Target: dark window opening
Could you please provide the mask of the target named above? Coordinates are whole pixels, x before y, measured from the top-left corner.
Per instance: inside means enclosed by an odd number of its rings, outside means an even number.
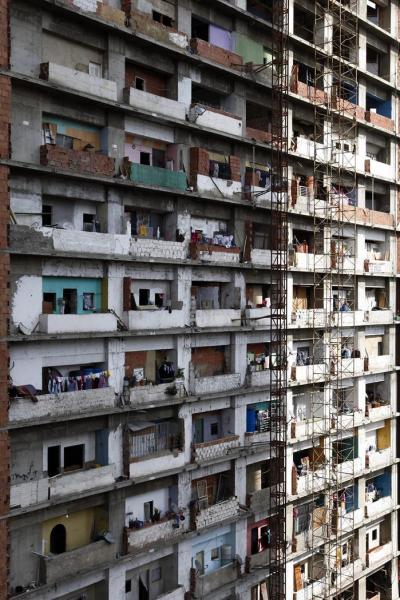
[[[192,15],[192,38],[196,38],[201,39],[207,42],[209,41],[209,23],[198,18]]]
[[[48,477],[52,477],[60,474],[61,469],[60,468],[60,445],[48,447],[47,452],[47,465]]]
[[[142,165],[146,165],[150,166],[151,162],[151,157],[150,153],[146,152],[140,152],[140,164]]]
[[[148,289],[139,289],[139,305],[142,306],[148,306],[150,303],[150,290]]]
[[[42,210],[42,226],[51,226],[52,224],[52,213],[53,207],[50,205],[43,205]]]
[[[51,314],[55,312],[56,310],[56,295],[57,294],[53,293],[44,292],[43,295],[43,306],[42,308],[43,314]]]
[[[162,308],[164,304],[164,294],[162,293],[156,293],[155,296],[155,306],[159,307],[157,308]]]
[[[84,464],[84,460],[85,448],[84,444],[76,445],[64,448],[64,471],[71,471],[83,468]]]
[[[131,580],[127,580],[125,583],[125,593],[127,593],[131,592],[132,588],[132,584]]]
[[[77,314],[77,289],[67,289],[67,288],[63,290],[64,315],[65,314]]]
[[[96,215],[90,214],[85,214],[84,212],[83,217],[83,231],[88,232],[100,232],[100,227],[99,223],[96,218]]]
[[[135,88],[142,91],[145,91],[145,81],[144,79],[139,77],[135,77]]]
[[[168,16],[153,10],[152,12],[153,20],[162,24],[166,26],[167,27],[172,27],[173,23],[173,19],[172,18]]]
[[[60,554],[66,552],[66,529],[64,525],[58,523],[52,530],[50,534],[50,553],[55,554]]]
[[[152,162],[153,166],[163,168],[167,167],[166,166],[166,154],[165,150],[155,149],[153,149],[152,156]]]
[[[219,426],[218,422],[214,423],[211,423],[210,428],[210,434],[213,435],[218,435],[219,431]]]

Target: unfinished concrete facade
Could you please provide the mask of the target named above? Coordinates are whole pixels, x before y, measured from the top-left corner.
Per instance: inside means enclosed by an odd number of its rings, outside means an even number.
[[[0,536],[1,552],[0,596],[49,600],[181,600],[191,598],[266,600],[270,540],[270,467],[266,451],[271,404],[269,395],[271,230],[269,180],[271,128],[271,3],[254,0],[0,0],[1,45],[0,176],[1,242],[12,258],[1,258],[4,290],[9,279],[10,301],[1,299],[0,383],[2,387],[0,481],[10,481],[0,505]],[[397,78],[400,13],[397,1],[359,2],[358,48],[349,59],[358,64],[358,90],[347,90],[347,101],[357,106],[358,139],[334,151],[353,156],[358,191],[347,200],[355,208],[356,236],[350,226],[341,240],[330,239],[328,230],[321,233],[325,246],[341,245],[343,257],[356,256],[353,293],[337,284],[331,307],[313,302],[314,270],[335,270],[334,253],[318,254],[313,217],[313,161],[326,146],[313,138],[314,98],[324,91],[313,88],[314,5],[290,1],[289,182],[288,365],[286,479],[286,599],[347,598],[345,588],[333,597],[324,564],[323,541],[315,546],[316,530],[341,532],[337,550],[337,569],[352,571],[359,600],[398,599],[398,525],[396,324],[397,228],[399,171]],[[335,424],[349,431],[333,450],[324,445],[326,416],[313,414],[310,397],[318,391],[326,408],[331,406],[321,348],[314,348],[314,330],[324,331],[328,326],[347,325],[349,375],[336,406]],[[328,451],[347,455],[354,477],[348,479],[343,466],[343,498],[336,498],[335,522],[320,521],[330,490],[324,488],[324,456]],[[316,430],[321,440],[321,453],[315,454]],[[8,358],[11,398],[6,395]],[[12,224],[6,237],[9,204]]]

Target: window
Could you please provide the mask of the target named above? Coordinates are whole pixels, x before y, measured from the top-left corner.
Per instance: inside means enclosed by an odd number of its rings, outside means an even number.
[[[150,290],[148,289],[139,289],[139,306],[148,306],[150,303]]]
[[[153,20],[162,24],[168,27],[172,27],[173,23],[173,22],[172,18],[168,16],[153,10],[152,12]]]
[[[131,592],[132,588],[132,584],[131,580],[126,580],[125,585],[125,593],[127,593]]]
[[[213,435],[218,435],[219,431],[219,426],[218,422],[214,423],[211,423],[210,428],[210,434]]]
[[[213,548],[211,551],[211,560],[218,560],[219,558],[220,549],[218,548]]]
[[[145,91],[145,81],[144,79],[139,77],[135,77],[135,88],[142,91]]]
[[[55,312],[56,308],[56,294],[54,293],[43,293],[43,305],[42,310],[43,314],[51,314]]]
[[[377,529],[373,529],[371,535],[373,541],[376,541],[378,538],[378,531]]]
[[[162,575],[162,571],[161,567],[157,567],[159,568],[152,569],[151,572],[151,583],[154,583],[161,580]]]
[[[90,214],[83,214],[83,231],[88,232],[93,232],[98,231],[96,219],[96,215]]]
[[[151,164],[151,157],[150,153],[146,152],[140,152],[140,164],[142,165],[146,165],[150,166]]]
[[[84,311],[90,311],[95,310],[95,294],[91,292],[83,292],[83,305],[82,307]]]
[[[84,464],[85,447],[83,443],[78,445],[70,446],[64,448],[64,471],[70,471],[77,470],[83,468]]]
[[[51,226],[52,224],[52,206],[50,205],[43,205],[42,210],[42,226]]]
[[[100,78],[102,77],[102,65],[98,63],[94,62],[89,62],[89,75],[91,75]]]
[[[48,477],[52,477],[60,474],[60,451],[61,447],[58,445],[54,446],[48,447],[47,452],[47,467]]]
[[[151,521],[153,517],[154,512],[154,508],[153,501],[149,501],[144,503],[144,518],[146,522]]]

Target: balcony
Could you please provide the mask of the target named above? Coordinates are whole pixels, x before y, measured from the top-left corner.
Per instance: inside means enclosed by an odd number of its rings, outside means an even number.
[[[217,503],[204,509],[201,509],[195,517],[195,522],[196,530],[207,528],[233,518],[239,514],[239,501],[235,496],[226,500]]]
[[[150,405],[164,404],[170,402],[174,398],[184,398],[186,394],[184,383],[184,380],[180,378],[171,383],[165,383],[157,385],[138,385],[130,389],[129,402],[131,406]]]
[[[365,311],[365,322],[370,325],[378,325],[393,324],[394,320],[394,313],[390,310],[371,310],[369,311]]]
[[[373,275],[378,274],[382,274],[390,276],[394,274],[395,269],[392,261],[384,260],[364,259],[364,272]]]
[[[190,256],[192,260],[199,260],[203,262],[233,263],[238,264],[240,261],[240,248],[236,247],[228,247],[212,244],[208,244],[197,242],[190,242]]]
[[[52,418],[66,418],[72,415],[89,413],[99,411],[103,409],[111,409],[115,407],[115,393],[114,388],[108,387],[95,389],[70,392],[65,392],[57,394],[46,394],[36,396],[38,402],[32,402],[31,398],[21,397],[14,398],[11,402],[9,410],[9,423],[17,423]]]
[[[395,123],[393,119],[384,116],[379,114],[375,111],[368,110],[370,111],[365,111],[365,118],[366,122],[389,131],[394,131],[395,127]]]
[[[393,369],[393,359],[395,358],[390,355],[381,355],[379,356],[372,356],[367,359],[367,363],[368,369],[365,369],[373,372],[376,371],[388,371]]]
[[[90,254],[103,254],[128,256],[130,248],[130,240],[127,235],[102,233],[73,230],[61,229],[51,227],[42,227],[35,229],[35,234],[39,233],[43,236],[43,241],[49,241],[53,250],[62,252],[66,252]],[[30,233],[30,228],[26,228],[28,236]]]
[[[355,579],[361,574],[364,569],[364,566],[361,559],[357,557],[353,562],[346,565],[342,567],[337,567],[337,574],[339,587],[343,587],[353,582],[353,575]]]
[[[270,487],[266,487],[266,488],[254,491],[248,495],[248,499],[247,503],[251,511],[255,513],[261,512],[265,512],[266,507],[270,506],[271,495],[271,491]]]
[[[270,322],[271,309],[267,307],[262,307],[256,308],[245,309],[244,314],[246,325],[250,326],[256,329],[260,329],[269,328]]]
[[[367,502],[365,505],[365,517],[370,518],[375,517],[392,509],[393,504],[393,500],[391,496],[387,496],[379,499],[373,502]]]
[[[307,585],[293,594],[293,600],[311,600],[315,597],[324,597],[326,583],[325,578],[317,581],[312,582]]]
[[[164,594],[157,596],[156,600],[184,600],[185,596],[185,591],[184,587],[179,587],[177,588]]]
[[[356,326],[364,324],[364,319],[365,315],[364,311],[360,310],[354,311],[336,311],[331,314],[332,322],[333,327],[349,327]]]
[[[185,261],[187,258],[187,245],[181,242],[168,241],[157,239],[134,237],[132,237],[130,244],[130,253],[133,257],[142,258],[156,258],[171,259],[181,261]]]
[[[147,186],[153,186],[178,190],[184,191],[188,187],[186,174],[182,171],[175,171],[165,168],[135,163],[131,164],[130,178],[133,182]]]
[[[207,175],[197,174],[196,181],[196,188],[199,193],[208,196],[215,196],[218,198],[240,198],[242,194],[242,186],[241,181],[234,181],[230,179],[224,179],[217,177],[211,177]]]
[[[346,377],[350,377],[360,375],[364,372],[364,359],[360,358],[342,358],[333,364],[332,365],[332,374],[337,376]]]
[[[220,327],[229,328],[233,326],[239,327],[241,324],[241,310],[239,309],[201,309],[195,311],[195,321],[196,327],[203,328],[215,328]]]
[[[363,523],[364,517],[364,513],[361,508],[345,513],[339,514],[336,518],[334,523],[333,528],[339,535],[354,528],[359,527]]]
[[[239,67],[243,64],[243,60],[241,56],[231,51],[198,38],[192,38],[190,42],[190,46],[193,53],[214,63],[218,63],[228,67],[235,68]]]
[[[372,568],[377,566],[381,563],[386,562],[392,558],[393,552],[392,541],[382,545],[369,551],[366,556],[367,562],[367,567]]]
[[[171,542],[187,531],[189,524],[188,516],[185,512],[181,521],[180,516],[172,515],[158,522],[146,524],[138,528],[125,528],[124,533],[125,553],[140,552],[143,548],[161,544],[165,542]]]
[[[117,331],[117,317],[110,313],[94,313],[90,314],[41,314],[39,317],[39,329],[40,333],[52,335],[70,333],[77,333],[112,332]]]
[[[363,424],[364,420],[364,416],[362,411],[358,409],[352,409],[345,413],[340,413],[336,416],[335,423],[335,429],[339,430],[349,430],[355,427],[358,427]]]
[[[251,249],[251,255],[250,259],[253,264],[259,266],[270,268],[272,261],[271,250],[259,249]]]
[[[314,269],[317,271],[324,271],[330,269],[330,260],[328,255],[308,253],[306,252],[295,252],[289,256],[289,266],[293,269],[303,271],[313,271]]]
[[[49,62],[40,64],[40,78],[65,87],[85,93],[97,96],[112,101],[117,101],[117,86],[116,82],[91,75],[88,73]]]
[[[292,149],[299,155],[314,160],[314,156],[318,161],[325,162],[327,161],[329,155],[327,147],[323,144],[318,142],[313,141],[303,137],[295,137],[292,141]]]
[[[271,373],[270,369],[262,369],[264,370],[250,371],[247,375],[247,387],[265,387],[270,385]]]
[[[271,551],[268,547],[267,549],[251,555],[247,557],[249,564],[250,571],[253,569],[258,569],[262,568],[266,569],[270,563],[271,557]],[[264,511],[265,513],[265,506]]]
[[[391,214],[376,210],[369,209],[364,207],[356,207],[356,219],[358,223],[363,224],[369,226],[378,225],[388,227],[394,227],[394,216]]]
[[[111,562],[115,559],[116,551],[114,544],[110,544],[103,540],[101,540],[77,549],[55,555],[39,556],[40,566],[40,579],[42,584],[46,585],[50,585],[64,579],[70,579],[77,576],[81,573],[98,569],[102,566],[106,567]]]
[[[308,327],[326,327],[326,311],[323,309],[299,309],[293,311],[291,315],[291,321],[289,325],[291,327],[297,328]]]
[[[90,151],[69,149],[52,144],[45,144],[40,147],[40,164],[55,169],[66,170],[96,176],[113,177],[115,172],[115,163],[114,158],[109,157],[104,154]]]
[[[366,454],[366,468],[372,469],[374,470],[390,465],[392,459],[391,452],[391,448],[389,447],[384,449],[375,451],[376,452],[370,452]]]
[[[165,309],[159,310],[138,310],[125,311],[124,315],[124,321],[130,331],[152,330],[157,331],[163,329],[167,329],[184,328],[187,320],[185,311],[181,310],[172,310],[170,311]]]
[[[347,460],[337,464],[336,469],[336,474],[337,480],[341,483],[361,473],[363,469],[363,461],[361,457],[358,457],[353,460]]]
[[[130,105],[140,110],[144,110],[153,114],[160,115],[184,121],[186,117],[186,109],[185,104],[168,98],[150,93],[131,87],[124,90],[124,100]]]
[[[298,476],[293,482],[293,486],[292,495],[304,495],[321,489],[325,486],[326,478],[325,468],[320,468],[313,472],[311,471],[302,475]]]
[[[217,440],[194,444],[192,446],[193,461],[199,463],[232,455],[239,446],[239,435],[229,435]]]
[[[379,401],[376,401],[371,403],[367,402],[366,409],[366,415],[370,421],[377,421],[387,419],[392,416],[392,406],[388,403],[379,405]]]
[[[191,105],[189,116],[189,120],[199,126],[214,130],[220,133],[225,133],[237,136],[242,136],[243,132],[243,127],[242,118],[227,112],[197,103]]]
[[[327,365],[324,363],[315,364],[298,366],[292,366],[291,369],[290,376],[291,384],[294,385],[310,383],[318,381],[322,381],[325,379],[327,372]]]
[[[365,172],[373,177],[382,178],[386,179],[391,180],[395,179],[394,169],[391,164],[389,164],[377,161],[378,160],[367,158],[369,159],[365,159]]]
[[[238,577],[237,561],[233,561],[228,564],[205,575],[194,575],[195,579],[195,597],[200,598],[208,598],[212,592],[226,585],[232,584]]]
[[[321,435],[327,431],[328,423],[328,419],[319,418],[314,420],[310,419],[292,421],[289,426],[290,435],[289,436],[290,439],[295,440],[306,439],[316,435]]]
[[[182,50],[186,50],[189,43],[188,36],[174,28],[155,21],[152,17],[136,10],[137,1],[132,0],[126,0],[124,3],[124,8],[126,16],[130,18],[130,26],[136,32],[157,40],[162,43],[166,43],[176,46]]]
[[[57,498],[108,486],[112,485],[115,481],[114,474],[115,465],[106,465],[108,466],[80,470],[76,472],[65,473],[55,477],[29,481],[11,486],[10,503],[12,508],[29,506]]]
[[[230,373],[228,374],[217,375],[205,377],[196,377],[191,379],[190,392],[193,395],[204,395],[224,392],[240,388],[241,384],[241,378],[239,373]]]

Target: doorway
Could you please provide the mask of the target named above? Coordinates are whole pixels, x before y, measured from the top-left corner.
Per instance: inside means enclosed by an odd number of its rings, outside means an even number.
[[[69,289],[67,288],[63,290],[64,310],[64,314],[77,314],[77,289]]]
[[[47,465],[48,477],[53,477],[60,474],[61,470],[60,465],[60,445],[48,447],[47,452]]]
[[[55,554],[60,554],[66,552],[66,530],[64,524],[57,524],[52,530],[50,534],[50,553]]]
[[[139,600],[150,600],[149,583],[149,571],[147,570],[139,575]]]

